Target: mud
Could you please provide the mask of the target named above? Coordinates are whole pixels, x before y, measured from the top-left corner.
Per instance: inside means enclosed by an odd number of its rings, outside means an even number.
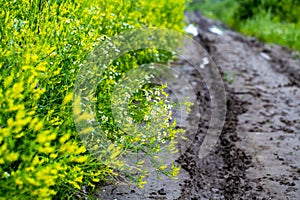
[[[277,45],[269,45],[258,42],[255,38],[246,37],[231,30],[222,24],[203,17],[199,12],[186,14],[188,20],[199,28],[199,34],[195,38],[209,53],[219,68],[223,76],[227,95],[227,111],[225,125],[216,147],[203,159],[198,159],[198,151],[207,131],[211,112],[209,91],[201,77],[196,72],[187,62],[178,63],[173,65],[180,65],[184,67],[176,67],[181,74],[188,78],[197,96],[201,112],[196,116],[188,117],[188,123],[180,125],[189,133],[196,122],[198,130],[191,147],[176,161],[182,168],[177,180],[173,180],[165,177],[158,181],[154,173],[149,177],[147,185],[142,189],[133,186],[121,185],[112,185],[100,188],[95,198],[102,199],[174,199],[182,200],[211,199],[300,199],[300,75],[299,54]],[[208,31],[213,25],[223,30],[222,36]],[[178,88],[182,87],[179,82]]]

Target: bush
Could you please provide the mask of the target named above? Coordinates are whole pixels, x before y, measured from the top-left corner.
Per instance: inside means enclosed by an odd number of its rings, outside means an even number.
[[[63,1],[53,0],[46,1],[42,0],[27,1],[23,0],[11,1],[0,0],[1,7],[0,14],[0,56],[0,104],[1,108],[0,123],[0,199],[32,199],[73,198],[85,185],[91,192],[99,182],[107,181],[111,177],[123,175],[124,163],[116,157],[135,140],[140,140],[139,135],[128,136],[123,134],[115,125],[108,102],[114,83],[136,63],[140,63],[161,60],[166,61],[171,58],[170,54],[161,51],[143,50],[138,58],[139,61],[128,60],[129,54],[117,61],[121,64],[112,63],[105,73],[112,75],[105,77],[99,85],[98,102],[99,112],[97,117],[102,120],[101,128],[107,131],[107,136],[113,141],[119,141],[119,146],[110,145],[107,150],[109,157],[100,161],[87,151],[76,131],[72,111],[72,98],[75,79],[81,63],[96,45],[107,38],[129,29],[153,26],[181,30],[182,26],[184,4],[184,0],[144,1],[89,0],[83,1],[67,0]],[[174,165],[171,171],[167,171],[163,165],[157,165],[155,169],[163,171],[169,175],[175,175],[178,170]],[[143,178],[146,172],[141,173],[129,178],[139,185],[143,184]],[[164,130],[175,135],[179,130],[175,130],[175,123]],[[148,89],[144,89],[135,94],[137,99],[144,97]],[[139,120],[146,115],[133,112],[133,118]],[[163,92],[163,86],[157,86],[156,90]],[[153,152],[159,151],[159,146],[153,146]],[[159,99],[156,104],[164,104],[164,99]],[[146,109],[149,105],[142,99]],[[158,58],[153,54],[160,54]],[[169,124],[165,122],[162,126]]]

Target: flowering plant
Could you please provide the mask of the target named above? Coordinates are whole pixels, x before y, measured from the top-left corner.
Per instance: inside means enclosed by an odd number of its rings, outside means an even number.
[[[133,60],[131,55],[126,55],[108,66],[98,87],[98,111],[97,115],[102,129],[106,131],[109,139],[119,142],[120,146],[109,146],[110,157],[100,161],[93,155],[89,153],[79,137],[75,128],[72,111],[72,100],[75,78],[83,60],[93,49],[98,44],[110,37],[129,29],[153,26],[178,30],[182,29],[183,14],[184,0],[147,1],[143,0],[132,1],[126,0],[121,1],[113,0],[87,0],[83,1],[65,0],[61,1],[51,0],[32,1],[24,0],[8,1],[0,0],[0,56],[0,113],[0,199],[35,199],[72,198],[82,190],[82,186],[86,186],[91,192],[95,188],[97,183],[105,181],[120,174],[117,168],[123,169],[124,164],[117,157],[123,150],[136,141],[141,145],[131,148],[141,148],[147,139],[154,144],[153,135],[149,139],[135,133],[128,135],[124,134],[115,125],[108,102],[111,97],[111,92],[119,77],[139,62],[166,61],[172,57],[165,52],[152,50],[141,50]],[[147,88],[142,88],[133,95],[129,108],[132,112],[128,117],[127,121],[147,122],[151,115],[148,108],[150,104],[159,104],[166,110],[165,98],[162,97],[164,86],[157,86],[153,95]],[[172,134],[176,134],[175,123],[166,128],[169,122],[162,123],[162,132],[157,136],[162,143],[166,140],[172,140]],[[167,174],[175,175],[178,170],[174,165],[170,172],[162,165],[157,165],[156,169],[165,170]],[[143,185],[143,175],[132,176],[138,185]],[[159,150],[159,144],[147,146],[150,153]],[[137,110],[136,106],[143,106],[142,112]],[[171,115],[167,115],[166,120],[170,119]],[[132,103],[139,101],[139,105]]]

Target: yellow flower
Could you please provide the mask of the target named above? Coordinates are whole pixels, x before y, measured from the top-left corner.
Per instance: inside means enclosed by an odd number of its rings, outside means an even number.
[[[71,181],[67,181],[75,187],[75,188],[80,189],[81,189],[77,182]]]
[[[13,152],[11,153],[7,155],[6,155],[5,159],[10,162],[13,162],[17,160],[19,156],[19,153],[15,152]]]
[[[30,167],[25,168],[26,173],[27,172],[32,171],[34,171],[35,168],[32,166]]]
[[[6,87],[10,86],[11,82],[12,83],[14,76],[12,75],[7,77],[4,79],[4,88],[8,88]]]
[[[79,154],[86,152],[86,150],[85,146],[80,146],[79,149],[74,153],[78,155]]]
[[[42,133],[38,134],[36,141],[39,143],[41,143],[41,144],[46,142],[48,139],[46,134],[45,133]]]
[[[32,66],[28,65],[24,65],[23,67],[22,65],[22,70],[28,70],[34,68]]]
[[[24,136],[24,132],[21,132],[21,133],[15,136],[15,138],[20,138]],[[0,140],[0,142],[1,142],[1,141]]]
[[[63,135],[59,140],[59,141],[62,145],[64,143],[70,138],[71,134],[69,133],[67,133]]]
[[[55,191],[47,188],[41,188],[39,189],[34,191],[33,195],[34,193],[34,195],[39,197],[39,199],[47,200],[48,199],[52,199],[50,198],[46,198],[52,195],[55,195],[56,193]]]
[[[56,139],[57,134],[55,133],[53,133],[48,136],[48,140],[51,141],[55,139]]]
[[[0,155],[4,152],[6,151],[7,147],[7,143],[5,143],[1,146],[0,147]]]
[[[31,60],[32,58],[32,62],[37,62],[38,58],[38,56],[34,54],[33,56],[32,54]]]
[[[26,177],[26,179],[28,182],[29,183],[32,185],[36,186],[40,186],[40,183],[34,179],[30,177]]]
[[[74,158],[73,160],[74,162],[81,163],[85,162],[87,160],[87,156],[81,156],[77,158]]]
[[[82,183],[83,176],[78,176],[80,177],[76,177],[74,181],[81,183]]]
[[[97,182],[101,181],[100,180],[99,178],[93,178],[92,181]]]
[[[24,90],[23,83],[24,85],[23,81],[21,81],[19,82],[14,84],[12,88],[13,97],[15,97],[22,93]]]
[[[39,63],[36,67],[36,68],[39,72],[40,71],[44,72],[47,71],[47,67],[46,69],[47,62],[43,62]]]
[[[22,179],[21,181],[20,178],[16,178],[15,181],[16,184],[19,185],[23,185]]]
[[[8,137],[11,133],[11,129],[9,128],[2,128],[4,129],[0,129],[0,135],[2,135],[4,137]]]
[[[54,75],[58,75],[62,69],[63,68],[59,68],[53,72]]]
[[[16,120],[19,120],[25,117],[25,111],[23,110],[18,110],[17,114],[16,115]]]
[[[65,97],[62,104],[64,104],[62,105],[66,104],[72,100],[73,93],[68,93]]]
[[[50,153],[50,158],[54,158],[53,159],[57,158],[58,154],[56,154],[52,153],[51,155]]]
[[[161,166],[159,168],[162,170],[164,170],[168,167],[166,166]]]
[[[30,123],[29,128],[32,129],[33,129],[34,125],[37,123],[38,119],[39,118],[33,118]]]
[[[14,122],[13,118],[9,118],[7,121],[7,125],[10,127],[13,126],[13,120]]]
[[[50,172],[52,175],[56,175],[58,172],[59,171],[55,169],[51,169]]]
[[[38,131],[43,127],[43,123],[42,122],[38,122],[35,126],[34,129],[34,131]]]
[[[28,64],[30,63],[30,55],[31,54],[27,53],[25,55],[25,63]]]
[[[34,166],[38,164],[39,164],[40,161],[39,160],[38,156],[35,156],[32,162],[33,167]]]
[[[52,153],[56,150],[55,149],[54,147],[39,147],[38,151],[41,153],[47,153],[45,154]]]

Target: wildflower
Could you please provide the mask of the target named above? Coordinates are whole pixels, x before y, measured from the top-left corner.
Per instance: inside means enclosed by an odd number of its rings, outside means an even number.
[[[26,179],[28,182],[29,183],[32,185],[36,186],[40,186],[40,183],[34,179],[30,177],[26,177]]]
[[[33,167],[34,166],[38,164],[39,164],[40,160],[39,160],[38,156],[35,156],[32,162]]]
[[[62,104],[64,104],[62,105],[66,104],[72,100],[73,93],[68,93],[65,97]]]
[[[36,67],[36,70],[44,72],[47,71],[46,64],[47,66],[47,62],[43,62],[39,63]]]
[[[20,178],[16,178],[15,181],[16,184],[19,185],[23,185],[23,182]]]
[[[10,153],[11,154],[6,155],[5,159],[10,162],[12,162],[16,161],[19,157],[19,153],[15,152],[14,152]]]
[[[79,163],[83,163],[87,160],[87,156],[80,156],[80,157],[73,159],[73,161]]]
[[[144,118],[145,121],[148,121],[149,120],[149,116],[147,115],[145,115]]]
[[[3,176],[7,178],[11,176],[10,175],[9,173],[5,171],[3,174],[5,175]]]

